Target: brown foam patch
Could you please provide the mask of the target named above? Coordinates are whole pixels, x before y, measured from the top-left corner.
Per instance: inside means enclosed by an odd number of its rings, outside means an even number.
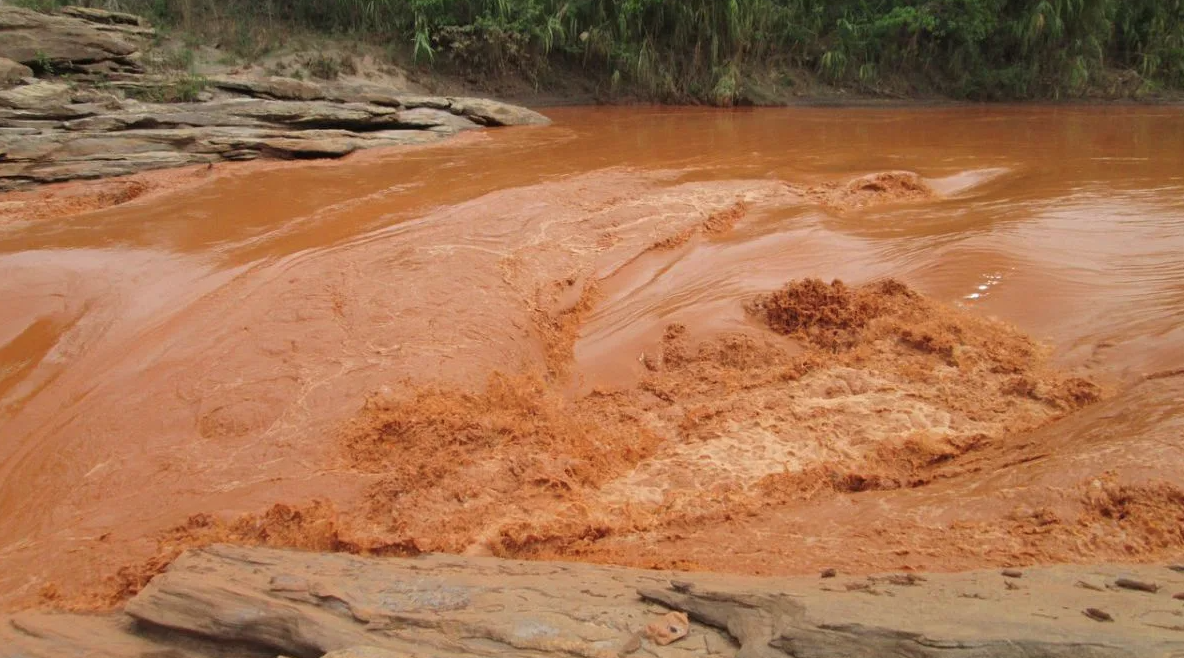
[[[1096,384],[1045,369],[1042,349],[1009,326],[942,306],[891,280],[855,287],[806,279],[752,301],[748,308],[774,331],[792,337],[791,343],[762,332],[724,334],[694,343],[681,325],[669,326],[656,357],[646,359],[650,374],[634,389],[597,392],[576,401],[563,401],[538,379],[513,395],[506,387],[516,380],[499,377],[482,397],[432,389],[423,400],[400,403],[384,413],[428,412],[430,423],[399,421],[346,450],[369,456],[375,435],[385,437],[379,444],[409,440],[416,449],[398,451],[408,462],[446,470],[395,474],[374,492],[371,514],[388,515],[400,507],[418,511],[414,526],[391,526],[430,550],[472,551],[517,557],[585,555],[604,539],[726,518],[773,504],[812,499],[816,495],[921,486],[959,472],[958,461],[1013,434],[1038,427],[1101,396]],[[510,511],[491,522],[495,503]],[[383,414],[361,421],[369,427]]]
[[[1043,349],[1007,325],[936,304],[892,280],[851,288],[837,282],[801,281],[751,302],[750,309],[776,331],[793,337],[802,350],[760,334],[728,334],[692,344],[683,326],[669,327],[658,358],[646,359],[651,374],[633,391],[617,393],[619,402],[630,404],[667,441],[631,471],[549,520],[540,517],[503,532],[501,549],[509,556],[593,559],[637,565],[693,566],[668,545],[656,552],[669,559],[654,561],[654,548],[635,554],[646,536],[730,522],[772,507],[794,505],[820,496],[924,486],[932,482],[983,471],[983,461],[1005,452],[1009,438],[1047,423],[1099,398],[1102,390],[1094,383],[1046,368]],[[562,533],[578,529],[585,534],[565,544]],[[588,542],[587,529],[597,527],[601,540]],[[745,548],[721,540],[720,551]],[[1016,380],[1035,383],[1033,387],[1015,385]]]
[[[663,238],[655,242],[650,246],[649,250],[661,250],[674,249],[685,244],[693,237],[698,234],[709,235],[719,235],[728,232],[748,214],[748,204],[741,199],[729,207],[722,210],[710,213],[701,224],[689,226],[683,230]]]
[[[973,478],[967,473],[931,495],[922,490],[844,493],[804,502],[792,494],[725,517],[701,518],[690,524],[672,525],[625,541],[607,540],[567,558],[657,568],[676,568],[758,574],[803,574],[831,566],[849,574],[904,570],[956,571],[994,567],[1061,563],[1158,562],[1177,559],[1184,541],[1180,531],[1184,517],[1184,489],[1165,481],[1121,482],[1111,473],[1089,478],[1061,490],[1038,492],[1058,499],[1055,505],[1028,504],[1029,496],[1018,500],[1006,496],[990,501],[1001,509],[986,515],[962,512],[957,496]],[[942,496],[952,516],[939,522],[927,517],[934,496]],[[984,469],[1002,468],[1000,461],[984,462]]]
[[[322,501],[315,501],[299,506],[277,504],[259,514],[246,514],[230,521],[206,514],[193,515],[184,523],[160,533],[156,538],[156,554],[146,560],[122,567],[98,588],[74,597],[62,597],[53,583],[42,588],[42,602],[58,609],[81,611],[110,609],[138,593],[156,575],[164,571],[170,563],[187,550],[222,543],[255,546],[277,547],[330,552],[364,553],[374,555],[414,556],[420,553],[414,545],[389,542],[367,534],[338,512],[332,504]]]
[[[783,519],[787,511],[868,492],[921,489],[936,482],[986,472],[1009,459],[1015,437],[1099,399],[1103,390],[1091,381],[1047,367],[1043,349],[1011,326],[936,303],[893,279],[856,286],[803,279],[749,301],[746,308],[764,326],[694,340],[685,326],[671,325],[646,362],[648,374],[638,385],[568,398],[562,381],[533,375],[494,375],[480,393],[446,386],[408,386],[403,394],[373,398],[340,435],[343,465],[375,480],[361,505],[345,510],[289,508],[227,524],[211,520],[165,536],[159,558],[130,571],[124,594],[186,546],[221,541],[365,552],[441,551],[523,558],[561,558],[669,568],[716,568],[757,573],[772,569],[791,570],[799,555],[755,540],[743,519]],[[1087,524],[1149,519],[1135,530],[1148,545],[1184,545],[1167,522],[1151,527],[1153,515],[1178,513],[1178,491],[1103,489]],[[579,312],[557,323],[557,337],[579,328]],[[756,553],[746,562],[722,564],[717,557],[739,552]],[[967,526],[958,530],[970,538],[1000,529]],[[875,541],[890,545],[898,536],[887,530]],[[570,310],[591,305],[583,293]],[[574,279],[555,288],[581,290]]]
[[[574,277],[552,287],[550,297],[543,300],[544,294],[541,290],[531,309],[531,318],[544,346],[544,358],[549,373],[557,376],[566,374],[573,357],[574,346],[583,320],[593,307],[599,295],[595,283],[590,283],[579,289],[579,294],[575,301],[563,306],[564,299],[576,290],[577,281]]]
[[[473,394],[440,388],[420,388],[406,396],[370,402],[362,416],[346,430],[343,439],[346,458],[358,470],[382,474],[368,494],[368,518],[386,520],[386,530],[428,551],[485,551],[479,545],[501,526],[572,503],[650,455],[660,439],[627,413],[619,413],[608,400],[595,397],[570,402],[538,377],[494,375],[483,393]],[[446,528],[439,525],[441,519],[449,519]]]
[[[829,209],[842,212],[860,209],[879,205],[926,200],[935,198],[939,195],[920,175],[910,171],[890,171],[874,173],[854,179],[843,185],[827,185],[814,188],[807,192],[807,196],[816,200]]]
[[[1138,561],[1175,559],[1184,544],[1184,491],[1177,484],[1162,481],[1122,482],[1114,473],[1103,473],[1076,483],[1067,490],[1067,500],[1057,506],[1019,504],[997,518],[987,521],[956,521],[940,528],[897,517],[865,529],[878,536],[882,547],[904,556],[918,556],[956,569],[987,565],[1026,565],[1061,562]]]
[[[195,167],[147,172],[122,177],[91,181],[77,181],[40,186],[33,189],[0,193],[0,221],[29,222],[65,217],[124,204],[162,192],[183,188],[208,180],[215,172],[205,165]]]
[[[434,383],[450,391],[480,392],[491,372],[547,372],[549,391],[572,366],[571,344],[596,296],[596,282],[620,269],[660,238],[707,222],[741,203],[760,208],[800,201],[776,181],[723,181],[675,184],[667,176],[628,171],[608,171],[497,191],[474,202],[441,206],[422,222],[334,248],[307,252],[291,266],[275,263],[227,281],[146,331],[108,332],[83,364],[49,386],[12,424],[13,432],[46,428],[37,438],[47,449],[33,451],[7,488],[17,492],[22,477],[43,492],[6,529],[13,542],[35,535],[45,544],[19,544],[5,557],[18,591],[10,599],[27,601],[35,585],[21,573],[54,581],[67,596],[128,559],[150,553],[154,534],[196,512],[253,511],[279,501],[297,508],[314,497],[333,500],[343,517],[403,537],[389,517],[367,516],[379,503],[356,505],[360,492],[382,476],[361,468],[341,467],[333,438],[368,393],[410,378],[415,386]],[[446,535],[438,528],[408,528],[405,535],[435,546],[481,547],[493,517]],[[517,490],[505,513],[579,498],[559,496],[532,485]],[[146,369],[111,369],[108,364],[151,353],[166,343],[180,351]],[[628,406],[603,397],[603,402],[564,401],[611,420]],[[66,403],[80,405],[71,420],[44,425]],[[630,441],[645,443],[644,422],[630,423]],[[157,428],[128,442],[128,423]],[[450,518],[457,508],[450,503],[425,519]],[[566,458],[540,443],[535,452],[561,462]],[[65,459],[76,446],[88,457]],[[491,463],[501,459],[499,449],[488,450]],[[136,409],[107,404],[110,400],[122,400]]]

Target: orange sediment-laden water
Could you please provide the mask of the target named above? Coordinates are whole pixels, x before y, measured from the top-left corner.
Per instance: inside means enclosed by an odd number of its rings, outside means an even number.
[[[551,127],[492,131],[429,147],[363,153],[337,163],[253,164],[140,175],[126,180],[68,185],[0,196],[0,584],[4,605],[104,606],[116,603],[185,547],[219,541],[404,555],[435,551],[751,573],[973,568],[985,565],[1171,559],[1184,551],[1184,328],[1184,110],[1167,108],[1165,107],[756,110],[561,109]]]

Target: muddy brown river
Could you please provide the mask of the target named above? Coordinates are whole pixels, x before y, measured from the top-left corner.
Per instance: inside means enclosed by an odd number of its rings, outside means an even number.
[[[221,541],[395,554],[443,551],[760,574],[965,568],[1054,562],[1149,561],[1184,557],[1184,115],[1175,107],[993,107],[709,111],[633,108],[551,110],[554,126],[471,133],[437,146],[363,153],[336,163],[250,164],[147,176],[149,193],[112,208],[66,185],[53,204],[11,194],[0,209],[0,604],[110,605],[185,546]]]

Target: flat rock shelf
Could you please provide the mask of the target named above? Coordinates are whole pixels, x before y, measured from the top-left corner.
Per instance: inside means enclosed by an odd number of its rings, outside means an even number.
[[[547,124],[547,118],[531,110],[488,99],[424,96],[366,81],[317,83],[281,77],[218,76],[209,78],[179,78],[145,73],[140,61],[143,42],[154,33],[134,16],[80,8],[69,8],[59,15],[47,15],[14,7],[0,6],[0,192],[45,183],[119,176],[147,170],[261,158],[295,159],[338,158],[360,149],[432,142],[463,131],[486,127]],[[187,102],[144,102],[168,99]]]
[[[117,658],[159,656],[266,656],[360,658],[451,656],[579,656],[595,658],[625,655],[850,658],[893,656],[979,658],[1167,658],[1184,653],[1184,607],[1170,593],[1184,587],[1184,576],[1159,565],[1028,568],[1018,586],[997,570],[955,574],[770,578],[646,571],[589,565],[433,555],[416,558],[372,558],[219,545],[187,552],[126,605],[125,611],[104,616],[25,611],[0,620],[0,656],[30,658],[73,655]],[[664,647],[648,640],[644,629],[673,610],[688,613],[691,623],[690,634]],[[1120,577],[1159,583],[1158,593],[1130,591],[1113,585]],[[1100,621],[1087,610],[1104,610],[1112,620]]]

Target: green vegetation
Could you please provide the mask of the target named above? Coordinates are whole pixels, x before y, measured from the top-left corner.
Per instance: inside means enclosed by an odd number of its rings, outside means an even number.
[[[162,103],[169,103],[194,102],[199,100],[200,95],[209,85],[209,81],[202,76],[190,73],[179,75],[168,81],[148,86],[127,88],[125,92],[128,96],[145,102]]]
[[[958,97],[984,99],[1067,97],[1109,88],[1114,72],[1132,72],[1137,85],[1184,89],[1184,0],[109,0],[112,7],[146,14],[161,24],[218,37],[240,57],[257,56],[265,37],[289,28],[345,34],[380,43],[399,43],[421,65],[452,67],[465,72],[538,74],[552,66],[577,67],[613,86],[627,83],[666,101],[703,100],[724,104],[744,100],[748,82],[792,70],[808,70],[826,82],[870,92],[932,91]],[[54,0],[26,0],[42,6]]]
[[[352,57],[348,55],[335,55],[319,52],[304,58],[302,63],[312,77],[324,80],[334,80],[343,74],[352,75],[357,73],[356,65]]]
[[[161,69],[167,71],[179,71],[191,73],[195,71],[196,63],[196,52],[192,47],[186,46],[181,48],[165,49],[157,52],[152,63]]]
[[[39,50],[35,53],[36,61],[33,68],[38,72],[42,74],[49,75],[55,74],[55,68],[51,59],[44,51]]]

